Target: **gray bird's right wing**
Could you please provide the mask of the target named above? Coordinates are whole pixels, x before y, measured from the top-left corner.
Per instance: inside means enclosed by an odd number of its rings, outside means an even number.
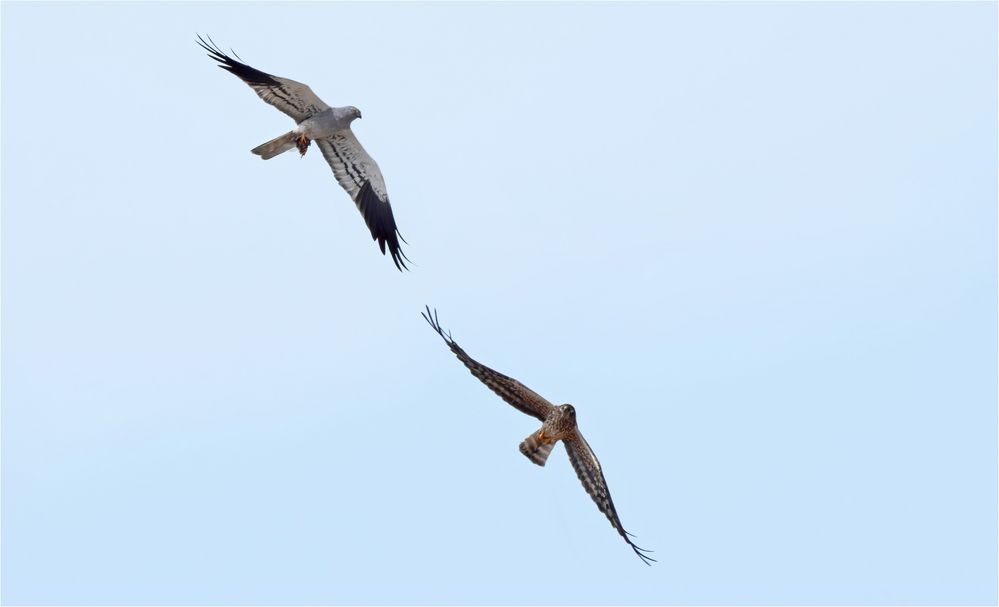
[[[290,79],[274,76],[253,68],[230,57],[218,48],[210,38],[207,42],[199,36],[198,44],[208,52],[210,57],[220,63],[219,67],[233,73],[251,87],[260,98],[294,119],[298,123],[324,110],[329,109],[328,105],[324,102],[306,85]]]

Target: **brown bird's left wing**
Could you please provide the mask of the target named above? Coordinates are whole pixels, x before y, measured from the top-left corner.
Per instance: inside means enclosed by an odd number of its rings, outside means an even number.
[[[471,372],[477,378],[509,404],[519,410],[540,420],[544,421],[554,407],[551,403],[518,381],[494,370],[474,360],[459,346],[454,342],[449,333],[445,333],[442,329],[437,318],[436,312],[431,313],[428,306],[426,310],[422,315],[436,332],[441,336],[455,355]]]
[[[598,459],[577,428],[573,437],[563,439],[572,466],[585,489],[597,505],[601,512],[605,514],[613,526],[641,559],[648,565],[656,561],[645,553],[650,551],[639,547],[633,543],[628,532],[624,529],[616,511],[600,466]]]

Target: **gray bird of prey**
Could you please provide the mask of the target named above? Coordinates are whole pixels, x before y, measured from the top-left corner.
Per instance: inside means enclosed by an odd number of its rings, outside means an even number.
[[[352,121],[361,117],[361,112],[354,106],[331,107],[320,99],[308,86],[290,79],[274,76],[251,67],[229,56],[219,49],[209,36],[207,42],[199,34],[198,43],[219,66],[237,76],[252,88],[260,98],[295,120],[297,125],[294,129],[251,150],[255,154],[266,160],[296,147],[303,157],[311,142],[315,141],[332,170],[337,181],[350,196],[361,213],[370,232],[384,255],[387,247],[395,265],[400,271],[407,268],[404,261],[408,259],[400,247],[400,234],[393,215],[382,174],[377,164],[361,145],[350,128]]]
[[[443,339],[450,349],[472,374],[511,406],[542,421],[543,426],[520,443],[519,450],[532,462],[543,467],[557,442],[561,441],[564,445],[571,464],[584,488],[614,528],[647,566],[656,561],[645,553],[650,551],[636,546],[629,537],[634,537],[624,529],[612,500],[598,459],[577,428],[575,408],[569,404],[556,406],[523,384],[474,360],[442,329],[436,314],[427,307],[422,316]]]

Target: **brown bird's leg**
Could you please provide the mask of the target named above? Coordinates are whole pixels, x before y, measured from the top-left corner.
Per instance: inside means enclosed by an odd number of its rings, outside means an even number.
[[[298,137],[296,144],[301,156],[304,156],[311,142],[312,141],[303,134]]]

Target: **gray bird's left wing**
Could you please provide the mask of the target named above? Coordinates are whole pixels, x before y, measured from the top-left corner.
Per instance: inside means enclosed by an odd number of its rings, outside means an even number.
[[[219,49],[210,38],[206,41],[198,35],[198,44],[207,51],[210,57],[220,63],[219,67],[233,73],[251,87],[261,99],[275,107],[299,123],[329,107],[306,85],[290,79],[274,76],[251,67],[229,56]]]
[[[612,525],[630,546],[637,555],[647,564],[656,560],[644,553],[649,551],[639,547],[632,542],[630,535],[623,527],[615,508],[598,459],[577,428],[572,437],[563,439],[564,444],[572,466],[585,489],[597,505],[600,511],[608,518]]]
[[[387,247],[394,263],[399,270],[407,269],[404,260],[408,260],[400,246],[401,235],[397,227],[386,190],[383,176],[377,164],[361,145],[352,131],[348,128],[337,132],[331,137],[315,141],[332,170],[337,181],[348,193],[361,213],[371,233],[372,238],[377,241],[380,249],[384,255]]]

